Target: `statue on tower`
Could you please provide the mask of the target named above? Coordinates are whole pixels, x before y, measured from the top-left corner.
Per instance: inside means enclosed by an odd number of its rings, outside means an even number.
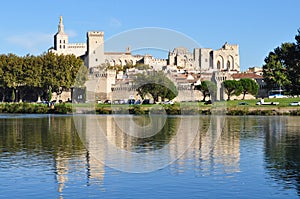
[[[64,33],[64,28],[63,21],[63,17],[61,16],[60,15],[60,19],[58,27],[58,32],[60,33]]]

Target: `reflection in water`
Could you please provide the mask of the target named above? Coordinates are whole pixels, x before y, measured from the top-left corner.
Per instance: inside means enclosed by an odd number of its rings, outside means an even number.
[[[270,117],[269,119],[265,121],[264,128],[265,133],[266,131],[265,144],[265,151],[266,167],[269,171],[269,174],[278,181],[283,183],[285,189],[295,188],[295,185],[298,192],[299,197],[300,195],[300,130],[299,132],[300,123],[299,118],[295,117],[278,117],[274,118]]]
[[[88,150],[93,157],[108,166],[125,171],[129,171],[134,172],[144,166],[146,172],[166,166],[171,163],[170,169],[174,172],[181,172],[185,166],[185,159],[194,159],[194,169],[198,176],[216,173],[217,168],[222,172],[230,173],[239,171],[240,149],[240,142],[238,121],[234,120],[225,120],[220,116],[201,116],[200,123],[195,121],[200,119],[197,117],[180,116],[176,117],[168,117],[162,129],[156,134],[150,137],[143,138],[139,138],[127,133],[128,129],[134,130],[129,124],[130,116],[92,116],[88,117],[84,116],[75,119],[79,134]],[[145,117],[133,116],[135,120],[138,120],[140,124],[146,123],[148,125],[149,118]],[[182,125],[184,129],[180,134],[178,130]],[[140,156],[136,157],[134,156],[142,154],[144,160]],[[120,154],[125,151],[125,155]],[[130,169],[126,168],[128,165]]]
[[[112,159],[117,159],[118,165],[127,164],[129,159],[133,158],[130,153],[141,154],[153,161],[160,161],[152,154],[161,153],[161,157],[172,162],[168,167],[170,173],[175,176],[192,170],[194,177],[217,175],[225,175],[232,176],[242,170],[240,163],[243,158],[248,159],[241,154],[242,142],[246,145],[253,144],[249,140],[256,138],[257,143],[264,141],[264,150],[265,168],[271,178],[284,185],[287,189],[297,189],[299,196],[300,174],[300,148],[299,117],[224,117],[199,116],[201,118],[190,116],[167,117],[162,129],[155,134],[150,136],[138,137],[125,131],[131,128],[127,120],[132,119],[139,126],[151,124],[151,118],[143,116],[116,116],[83,116],[74,120],[72,116],[33,115],[20,115],[8,116],[2,115],[0,119],[0,172],[2,173],[7,170],[15,171],[19,168],[28,167],[35,171],[40,167],[50,170],[55,177],[55,188],[59,197],[63,198],[65,190],[77,181],[86,179],[86,186],[97,184],[103,192],[107,184],[103,182],[111,173],[106,172],[112,170],[106,167],[108,162]],[[86,131],[92,127],[104,129],[106,141],[120,150],[130,152],[127,159],[118,159],[115,153],[110,154],[106,145],[102,145],[98,131]],[[19,178],[25,174],[12,172],[15,178]],[[183,125],[182,134],[178,135],[178,131]],[[160,126],[158,117],[154,124]],[[194,130],[199,128],[194,126],[195,123],[200,127],[195,134]],[[151,165],[151,161],[142,163]],[[3,178],[7,181],[12,178]]]

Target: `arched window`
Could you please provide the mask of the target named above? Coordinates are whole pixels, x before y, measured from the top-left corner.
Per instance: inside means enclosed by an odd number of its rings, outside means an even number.
[[[221,68],[221,64],[219,60],[217,63],[217,69],[220,69]]]
[[[227,62],[227,70],[231,69],[230,68],[230,66],[231,64],[229,60]]]

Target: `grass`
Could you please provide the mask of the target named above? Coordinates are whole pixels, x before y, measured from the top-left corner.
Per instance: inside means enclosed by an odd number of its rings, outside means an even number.
[[[256,105],[256,102],[260,101],[258,99],[244,100],[236,100],[228,101],[227,100],[226,105],[228,108],[235,107],[254,107],[258,108],[259,107],[293,107],[288,104],[295,101],[300,101],[300,98],[272,98],[270,99],[264,99],[265,102],[279,102],[279,105]],[[240,102],[246,102],[250,105],[239,105]]]

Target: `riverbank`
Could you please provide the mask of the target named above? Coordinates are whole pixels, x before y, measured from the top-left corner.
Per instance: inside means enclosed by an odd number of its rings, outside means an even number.
[[[287,99],[269,99],[264,101],[274,101],[279,102],[279,105],[256,105],[257,100],[237,100],[225,102],[217,102],[213,104],[207,105],[202,102],[190,102],[176,103],[172,105],[122,105],[100,104],[76,104],[66,103],[56,104],[50,108],[47,104],[35,103],[0,103],[0,113],[29,114],[70,114],[74,112],[85,113],[108,114],[128,114],[143,115],[151,113],[152,114],[184,115],[209,115],[218,112],[228,115],[296,115],[294,116],[300,115],[300,106],[289,106],[289,103],[295,101],[300,101],[300,98],[291,98]]]
[[[47,104],[37,103],[0,103],[0,113],[4,113],[25,114],[66,114],[71,113],[73,112],[72,105],[73,104],[60,103],[62,104],[57,104],[53,106],[48,106]]]

